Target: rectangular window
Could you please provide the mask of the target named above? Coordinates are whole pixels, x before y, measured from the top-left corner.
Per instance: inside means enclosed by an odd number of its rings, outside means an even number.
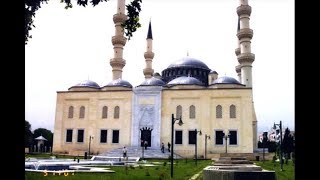
[[[100,137],[100,143],[107,143],[107,130],[101,130]]]
[[[71,129],[67,129],[66,136],[66,142],[72,142],[72,138],[73,130]]]
[[[215,131],[215,144],[218,145],[223,145],[223,137],[224,135],[223,131]]]
[[[113,130],[112,143],[119,143],[119,130]]]
[[[229,145],[237,145],[237,131],[229,131],[230,135],[229,140]]]
[[[175,144],[182,144],[182,131],[180,130],[176,130],[175,133]]]
[[[77,142],[85,142],[83,141],[84,139],[84,130],[83,129],[79,130],[81,129],[78,130]]]
[[[196,131],[189,131],[189,144],[195,144],[196,142]]]

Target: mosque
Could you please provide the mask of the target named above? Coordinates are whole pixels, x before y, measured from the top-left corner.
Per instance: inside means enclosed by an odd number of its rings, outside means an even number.
[[[187,56],[175,61],[160,73],[154,72],[151,64],[154,57],[152,46],[153,40],[151,22],[149,24],[146,42],[146,50],[144,54],[146,65],[143,71],[145,78],[140,85],[133,87],[130,83],[122,78],[122,70],[126,63],[122,56],[126,42],[121,25],[126,20],[125,9],[125,0],[117,0],[117,12],[113,17],[116,31],[111,41],[114,47],[114,57],[109,61],[112,68],[112,81],[102,87],[90,80],[86,80],[71,87],[66,91],[57,91],[57,97],[54,130],[53,149],[54,153],[82,154],[88,150],[89,145],[92,153],[101,153],[125,146],[130,147],[140,147],[145,140],[151,148],[160,148],[162,142],[171,142],[171,129],[173,124],[174,148],[175,153],[187,157],[193,157],[195,153],[195,142],[198,147],[198,155],[203,155],[205,151],[205,140],[207,145],[208,158],[213,154],[224,153],[227,146],[229,153],[253,153],[257,145],[257,121],[253,102],[252,83],[252,66],[255,56],[251,51],[251,40],[253,36],[253,31],[249,25],[251,10],[247,0],[241,0],[236,10],[239,18],[237,35],[238,39],[238,47],[234,50],[239,63],[235,68],[238,78],[223,76],[219,77],[217,71],[211,69],[201,60]],[[177,124],[181,117],[182,124]]]

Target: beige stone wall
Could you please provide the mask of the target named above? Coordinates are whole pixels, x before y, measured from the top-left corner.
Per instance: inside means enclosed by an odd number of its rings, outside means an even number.
[[[131,111],[132,91],[119,91],[103,92],[57,92],[57,100],[55,124],[54,137],[53,152],[66,152],[70,153],[75,152],[81,152],[88,151],[89,143],[89,137],[90,135],[94,137],[91,141],[91,152],[95,153],[100,152],[104,152],[108,150],[130,144]],[[107,135],[107,143],[100,143],[100,129],[104,129],[108,130]],[[112,130],[120,130],[119,143],[112,143]],[[84,143],[77,143],[77,133],[78,129],[84,129]],[[73,134],[72,143],[66,143],[66,133],[67,129],[73,129]],[[113,118],[115,105],[120,107],[120,115],[119,119]],[[79,110],[81,106],[85,106],[85,118],[79,120]],[[108,106],[108,118],[102,118],[102,110],[103,106]],[[69,105],[74,107],[74,115],[72,119],[68,118]]]
[[[252,90],[247,88],[231,89],[180,89],[177,87],[173,89],[164,89],[162,93],[161,118],[162,116],[160,142],[171,142],[171,117],[173,113],[176,118],[176,106],[182,105],[182,119],[184,123],[182,126],[175,124],[175,130],[183,130],[183,144],[174,146],[175,152],[185,156],[194,157],[195,145],[188,145],[188,130],[192,131],[196,128],[202,131],[202,136],[197,136],[197,146],[198,156],[203,156],[205,149],[205,134],[210,135],[211,139],[207,139],[207,156],[210,157],[210,154],[221,153],[225,153],[225,144],[221,145],[215,145],[215,130],[221,130],[225,132],[229,130],[237,130],[237,145],[228,145],[228,153],[253,153],[253,116]],[[88,150],[89,144],[89,135],[94,136],[91,142],[91,153],[105,152],[112,149],[124,146],[130,146],[131,142],[132,97],[133,95],[132,91],[120,90],[122,91],[109,91],[81,92],[77,91],[61,92],[57,92],[57,99],[53,147],[53,152],[66,152],[74,155],[83,153]],[[100,143],[100,129],[108,129],[107,143]],[[112,130],[120,130],[119,143],[112,144]],[[66,143],[66,129],[73,129],[73,143]],[[84,129],[84,143],[77,143],[77,129]],[[189,119],[189,108],[192,104],[196,107],[196,119]],[[236,106],[236,118],[229,118],[229,108],[232,104]],[[221,105],[223,109],[223,115],[221,119],[216,118],[216,105]],[[113,114],[115,105],[120,107],[120,119],[114,119]],[[85,106],[85,119],[79,119],[79,110],[81,106]],[[108,118],[102,119],[102,110],[103,106],[108,106]],[[74,116],[72,119],[68,118],[68,110],[71,105],[74,107]],[[138,103],[154,103],[141,98]]]
[[[176,107],[181,104],[182,108],[182,119],[184,123],[182,126],[175,124],[175,130],[183,130],[183,145],[175,145],[175,152],[188,156],[194,156],[195,145],[188,145],[188,131],[196,129],[202,131],[202,136],[197,136],[197,146],[198,156],[204,155],[205,147],[205,134],[210,135],[211,139],[207,139],[207,153],[225,153],[225,145],[215,145],[215,130],[222,130],[225,132],[229,130],[237,130],[238,141],[238,145],[228,145],[228,152],[233,153],[253,153],[252,135],[252,93],[251,89],[215,89],[191,90],[185,90],[182,89],[178,90],[164,90],[162,98],[162,125],[161,129],[162,133],[161,141],[167,142],[171,140],[171,118],[172,112],[176,117]],[[236,111],[237,113],[236,118],[229,118],[229,106],[233,104],[236,106]],[[196,107],[196,119],[189,119],[189,108],[192,104]],[[223,114],[222,119],[216,119],[216,106],[220,104],[223,108]]]

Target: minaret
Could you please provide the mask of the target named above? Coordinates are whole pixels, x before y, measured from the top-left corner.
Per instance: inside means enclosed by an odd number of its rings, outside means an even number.
[[[146,68],[142,70],[144,74],[146,79],[149,78],[151,78],[153,76],[154,70],[152,68],[152,61],[154,57],[154,53],[152,51],[152,43],[153,39],[152,34],[151,21],[150,19],[149,25],[148,32],[146,40],[147,40],[147,48],[145,53],[144,54],[145,59],[146,63]]]
[[[118,0],[117,5],[117,13],[113,16],[113,20],[115,25],[115,36],[112,37],[112,43],[114,47],[114,58],[110,59],[110,64],[112,68],[112,79],[114,80],[118,79],[122,79],[122,68],[125,66],[126,62],[123,58],[123,47],[125,46],[127,38],[124,37],[124,32],[122,27],[121,26],[122,23],[126,21],[127,17],[125,14],[125,0]]]
[[[242,79],[241,76],[241,66],[239,63],[235,68],[236,72],[238,76],[238,80],[241,84]],[[235,50],[235,53],[237,57],[241,52],[240,51],[240,42],[238,38],[238,46]],[[237,33],[240,31],[240,19],[238,16],[238,20]]]
[[[240,29],[237,35],[240,45],[240,53],[237,57],[241,67],[241,79],[242,77],[241,83],[246,85],[246,87],[252,87],[252,64],[255,58],[255,56],[251,51],[251,40],[253,36],[253,31],[254,30],[250,29],[249,23],[251,12],[251,6],[248,5],[248,0],[240,0],[240,6],[237,7],[237,13],[239,17],[240,21]]]

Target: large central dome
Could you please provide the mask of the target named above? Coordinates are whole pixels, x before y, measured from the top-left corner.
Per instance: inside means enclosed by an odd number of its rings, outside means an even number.
[[[209,69],[207,65],[201,61],[197,59],[188,57],[185,57],[181,59],[176,61],[168,66],[168,68],[181,67],[193,67],[205,69]]]
[[[207,65],[201,61],[197,59],[189,57],[185,57],[181,59],[180,59],[169,65],[166,69],[162,71],[162,75],[161,79],[166,83],[167,83],[176,78],[184,76],[185,77],[193,77],[197,79],[205,85],[207,86],[208,84],[208,75],[211,70],[212,69],[209,69]]]

